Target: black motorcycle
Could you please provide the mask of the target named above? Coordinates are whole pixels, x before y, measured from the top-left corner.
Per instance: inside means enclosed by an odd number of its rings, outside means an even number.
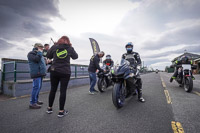
[[[125,102],[125,99],[129,97],[134,94],[135,94],[136,89],[137,85],[136,83],[138,79],[139,75],[139,69],[137,67],[133,67],[129,65],[131,64],[126,60],[122,60],[121,63],[121,65],[116,67],[113,71],[112,74],[112,79],[114,83],[114,86],[112,94],[112,99],[113,103],[117,109],[118,108],[124,107],[123,106]]]
[[[180,87],[184,87],[185,91],[187,92],[191,92],[193,88],[193,81],[191,73],[191,68],[192,68],[191,64],[183,64],[179,66],[178,70],[178,74],[176,79],[175,79],[179,84]]]
[[[110,73],[111,68],[108,66],[104,66],[101,68],[105,71],[101,71],[100,73],[100,70],[97,74],[98,78],[97,87],[98,85],[98,90],[101,92],[105,92],[109,86],[113,85],[113,82],[111,78],[111,71]]]

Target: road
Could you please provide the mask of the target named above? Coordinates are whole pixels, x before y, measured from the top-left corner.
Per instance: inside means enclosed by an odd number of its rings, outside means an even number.
[[[53,108],[54,110],[53,114],[46,114],[45,112],[48,105],[48,93],[41,94],[39,99],[45,102],[42,108],[38,110],[30,110],[28,107],[29,101],[29,97],[18,98],[14,99],[8,99],[0,102],[0,132],[5,133],[17,132],[24,133],[91,133],[171,133],[175,132],[184,133],[200,133],[200,76],[194,76],[197,78],[194,82],[194,89],[192,93],[187,93],[181,88],[180,88],[176,82],[170,83],[169,79],[172,74],[164,73],[152,73],[142,75],[143,85],[143,95],[146,100],[145,104],[137,101],[137,96],[128,99],[125,105],[122,109],[116,109],[112,102],[112,87],[108,88],[107,92],[94,95],[88,95],[89,86],[84,86],[73,88],[69,88],[67,92],[66,109],[69,110],[69,114],[62,118],[57,118],[58,108],[59,92],[57,93]]]

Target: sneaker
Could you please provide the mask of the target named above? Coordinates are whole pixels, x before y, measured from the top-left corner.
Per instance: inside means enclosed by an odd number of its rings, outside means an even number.
[[[38,106],[39,105],[42,105],[44,103],[41,101],[37,101]]]
[[[46,113],[49,114],[53,113],[53,112],[52,108],[49,108],[48,106]]]
[[[57,116],[60,118],[61,118],[68,114],[68,113],[69,112],[64,110],[63,112],[59,112]]]
[[[41,107],[41,105],[39,105],[35,103],[36,104],[30,104],[29,107],[31,109],[40,109]]]
[[[138,100],[143,103],[145,102],[145,99],[142,97],[141,96]]]
[[[174,81],[173,80],[173,78],[170,78],[170,82]]]
[[[94,95],[95,93],[93,91],[89,91],[89,93],[90,95]]]

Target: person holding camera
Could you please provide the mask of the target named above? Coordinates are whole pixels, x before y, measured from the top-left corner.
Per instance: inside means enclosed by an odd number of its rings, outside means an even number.
[[[34,46],[33,50],[29,52],[27,56],[30,69],[30,75],[33,80],[33,86],[31,96],[29,108],[32,109],[37,109],[41,108],[41,104],[43,104],[43,102],[38,100],[39,93],[42,86],[42,80],[45,75],[46,77],[46,64],[43,55],[43,45],[40,43],[36,43]]]

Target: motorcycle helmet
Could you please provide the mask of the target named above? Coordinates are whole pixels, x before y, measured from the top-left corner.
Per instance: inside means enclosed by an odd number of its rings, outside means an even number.
[[[111,55],[106,55],[106,59],[111,59]]]
[[[188,63],[189,62],[189,58],[186,56],[182,56],[181,59],[182,64]]]
[[[132,42],[128,42],[125,47],[127,51],[128,52],[132,52],[134,46],[133,46]]]

